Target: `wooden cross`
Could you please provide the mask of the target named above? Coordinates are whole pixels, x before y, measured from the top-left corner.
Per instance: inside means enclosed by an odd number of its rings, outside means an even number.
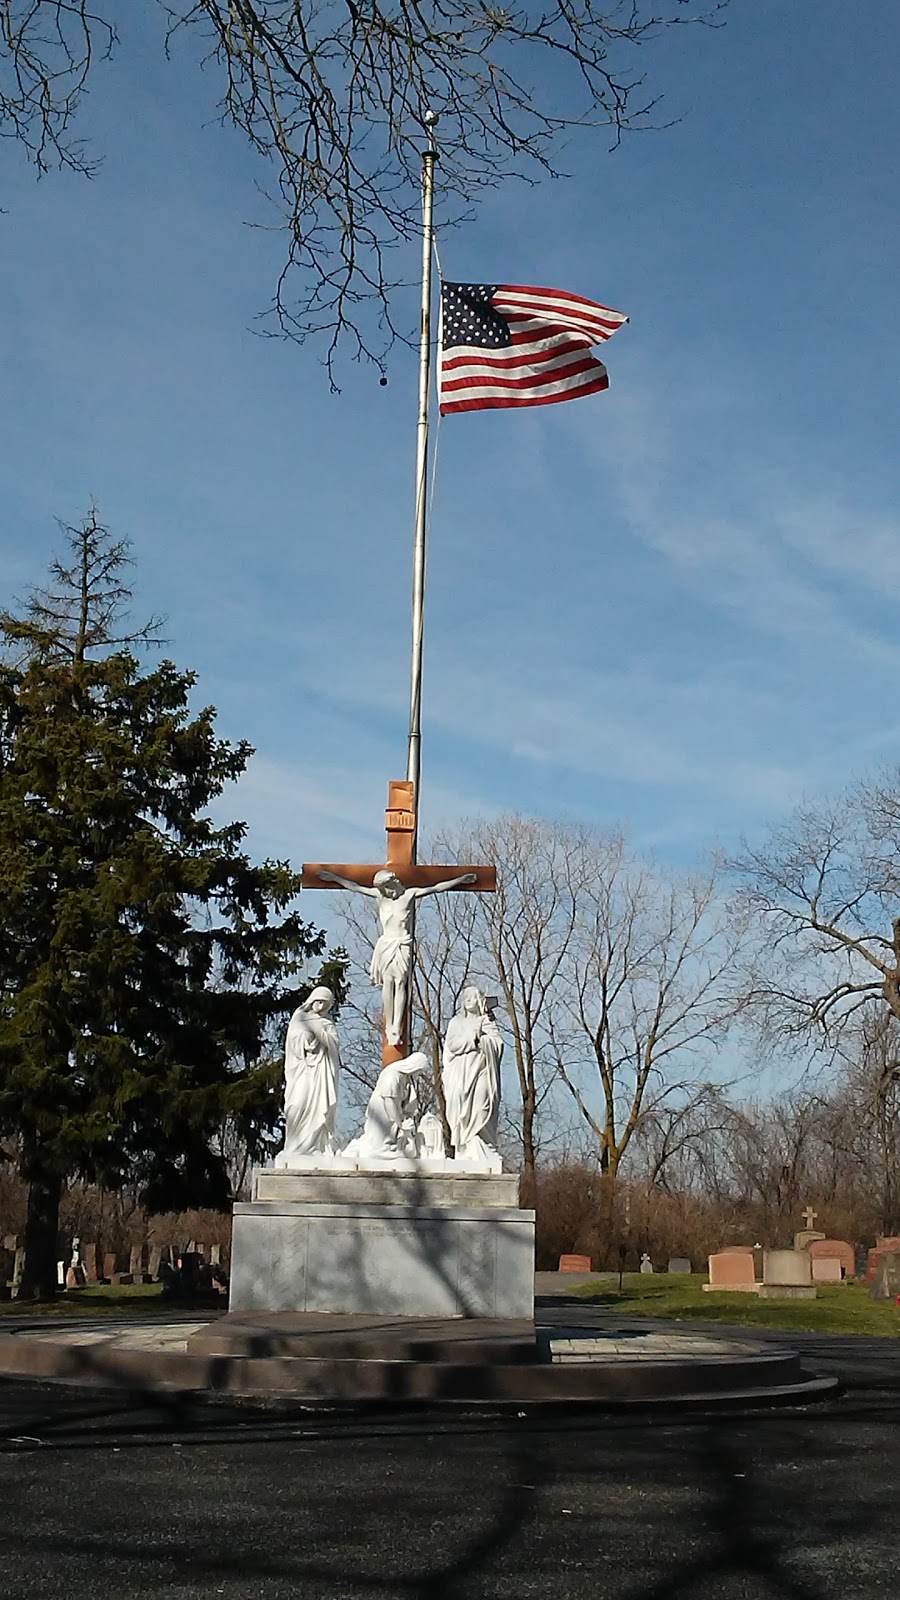
[[[814,1228],[814,1224],[817,1218],[817,1212],[811,1206],[807,1206],[803,1214],[806,1229],[811,1232]]]
[[[472,881],[452,885],[456,888],[490,893],[496,890],[496,868],[492,866],[445,866],[423,865],[415,862],[416,818],[413,782],[404,780],[389,782],[385,825],[387,838],[386,861],[378,864],[332,863],[303,863],[301,881],[303,889],[333,889],[335,885],[325,874],[344,881],[344,886],[371,890],[376,874],[388,869],[406,889],[432,890],[456,878],[466,876]],[[398,1045],[383,1039],[383,1064],[387,1065],[409,1054],[409,1007],[407,1002],[403,1033]]]

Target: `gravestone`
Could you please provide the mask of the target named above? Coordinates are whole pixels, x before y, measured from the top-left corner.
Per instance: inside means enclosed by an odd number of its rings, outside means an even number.
[[[560,1255],[558,1267],[559,1273],[589,1273],[592,1269],[592,1260],[589,1256],[574,1254]]]
[[[809,1242],[808,1252],[813,1260],[824,1258],[839,1259],[844,1275],[848,1278],[855,1276],[856,1265],[854,1248],[847,1240],[822,1239]]]
[[[13,1277],[13,1288],[18,1289],[21,1283],[24,1272],[25,1256],[25,1249],[19,1246],[15,1251]]]
[[[65,1286],[67,1290],[79,1289],[84,1287],[84,1280],[82,1275],[76,1267],[70,1265],[67,1269],[65,1275]]]
[[[196,1292],[200,1285],[200,1279],[203,1262],[202,1255],[196,1250],[190,1250],[182,1253],[179,1263],[179,1271],[183,1288],[188,1292]]]
[[[62,1260],[57,1261],[57,1285],[60,1287],[66,1287],[66,1263]]]
[[[806,1249],[796,1250],[775,1249],[764,1251],[763,1280],[759,1293],[761,1298],[809,1299],[815,1298],[817,1293],[812,1277],[812,1259]]]
[[[825,1239],[826,1235],[820,1231],[804,1229],[796,1232],[793,1237],[793,1249],[798,1250],[808,1248],[812,1243],[821,1241]]]
[[[886,1251],[879,1251],[876,1275],[869,1294],[873,1299],[900,1302],[900,1251]]]
[[[877,1275],[879,1261],[882,1255],[886,1252],[900,1251],[900,1238],[894,1238],[890,1236],[883,1236],[878,1239],[875,1247],[869,1250],[867,1256],[866,1281],[870,1283],[874,1282]]]
[[[129,1273],[136,1282],[141,1279],[143,1271],[143,1245],[132,1245],[130,1249],[129,1266]]]
[[[795,1234],[793,1243],[795,1250],[805,1249],[810,1243],[824,1239],[825,1235],[814,1228],[818,1215],[813,1207],[808,1205],[803,1213],[804,1228]]]
[[[641,1257],[640,1270],[641,1274],[653,1274],[654,1270],[651,1258],[648,1254],[644,1253]]]
[[[817,1284],[823,1284],[842,1283],[844,1278],[842,1261],[834,1256],[825,1256],[819,1255],[812,1257],[812,1272],[813,1282]]]
[[[162,1249],[158,1246],[154,1246],[149,1250],[148,1267],[148,1275],[152,1283],[158,1280],[160,1272],[160,1266],[162,1258]]]
[[[219,1265],[221,1261],[221,1247],[217,1244],[212,1244],[209,1249],[209,1261],[210,1265]]]
[[[670,1258],[668,1262],[668,1266],[667,1270],[670,1275],[689,1275],[692,1270],[692,1262],[687,1258]]]
[[[82,1246],[82,1258],[86,1284],[97,1284],[97,1248],[95,1243],[88,1243]]]
[[[703,1285],[704,1291],[713,1291],[755,1293],[757,1289],[752,1248],[750,1249],[732,1249],[709,1256],[709,1283]]]
[[[116,1256],[112,1253],[106,1253],[103,1259],[103,1277],[104,1281],[111,1281],[116,1272]]]

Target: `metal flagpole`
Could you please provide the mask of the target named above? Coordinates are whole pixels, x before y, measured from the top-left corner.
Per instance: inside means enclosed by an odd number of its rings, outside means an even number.
[[[417,430],[414,553],[413,558],[411,679],[407,779],[413,783],[413,802],[416,826],[412,841],[412,861],[416,862],[421,762],[421,708],[426,542],[431,346],[431,303],[432,285],[434,169],[438,154],[432,144],[422,155],[422,266],[418,420]],[[430,139],[436,117],[430,112],[424,120]]]

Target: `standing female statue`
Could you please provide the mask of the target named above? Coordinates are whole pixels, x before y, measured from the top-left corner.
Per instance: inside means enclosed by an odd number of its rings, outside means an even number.
[[[462,1158],[495,1168],[498,1158],[496,1146],[500,1095],[500,1064],[503,1048],[500,1032],[482,991],[477,986],[469,986],[463,991],[461,1011],[450,1020],[445,1037],[442,1061],[446,1111],[456,1158]]]
[[[408,995],[408,984],[412,955],[414,906],[420,898],[478,883],[477,874],[469,872],[427,888],[406,888],[392,870],[382,869],[375,873],[371,889],[323,868],[318,874],[321,879],[377,901],[381,932],[374,947],[370,968],[370,977],[373,984],[382,986],[384,1030],[389,1044],[401,1046]]]
[[[330,1015],[335,997],[327,987],[316,987],[292,1016],[287,1031],[285,1050],[285,1145],[276,1160],[276,1166],[289,1167],[296,1158],[337,1153],[334,1131],[340,1063],[337,1031]]]

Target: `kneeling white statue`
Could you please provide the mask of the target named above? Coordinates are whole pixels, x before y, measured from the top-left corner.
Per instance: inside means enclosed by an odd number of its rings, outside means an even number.
[[[340,1059],[337,1030],[330,1016],[335,997],[328,988],[321,986],[315,989],[291,1017],[286,1036],[284,1075],[285,1144],[275,1161],[276,1167],[288,1167],[313,1157],[336,1155],[335,1127]]]
[[[367,1106],[363,1134],[346,1147],[343,1156],[357,1159],[361,1167],[368,1161],[380,1163],[413,1163],[416,1157],[416,1139],[414,1117],[418,1101],[412,1081],[413,1076],[428,1069],[428,1058],[421,1052],[415,1052],[409,1056],[382,1069]]]
[[[435,1162],[443,1162],[445,1158],[444,1137],[443,1125],[439,1116],[434,1111],[426,1111],[419,1119],[416,1135],[416,1150],[418,1158],[422,1161]]]
[[[462,1010],[451,1019],[446,1033],[442,1059],[447,1118],[456,1161],[493,1171],[501,1171],[501,1161],[496,1147],[500,1098],[500,1064],[503,1048],[503,1040],[485,996],[477,986],[469,986],[463,991]]]

